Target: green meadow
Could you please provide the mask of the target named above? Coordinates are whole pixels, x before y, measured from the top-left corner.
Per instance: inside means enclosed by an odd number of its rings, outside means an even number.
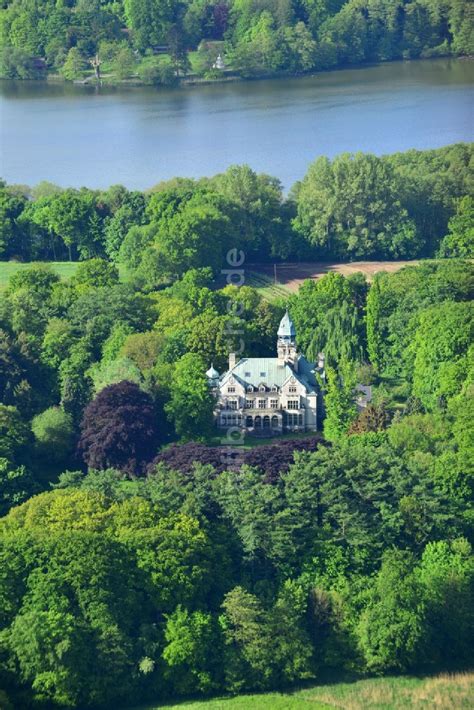
[[[404,676],[400,677],[377,678],[309,687],[291,692],[247,695],[168,705],[150,705],[140,710],[158,710],[165,707],[169,710],[333,710],[405,710],[462,710],[474,707],[474,673],[455,673],[422,678]]]
[[[1,261],[0,264],[0,292],[5,289],[6,286],[10,277],[18,272],[27,268],[31,267],[32,263],[26,263],[10,261],[9,262]],[[78,262],[39,262],[42,263],[46,263],[62,278],[67,279],[74,275],[78,265]]]

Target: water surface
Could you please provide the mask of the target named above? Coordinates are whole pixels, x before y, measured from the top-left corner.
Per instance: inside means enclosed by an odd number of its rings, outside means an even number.
[[[116,89],[24,82],[0,81],[0,174],[9,182],[35,184],[43,179],[65,186],[104,187],[118,182],[139,190],[176,175],[198,177],[224,171],[230,164],[247,163],[257,170],[276,175],[287,189],[305,174],[309,163],[320,154],[332,156],[344,151],[368,151],[381,154],[413,148],[425,149],[473,139],[474,61],[468,59],[409,61],[319,74],[311,77],[165,89],[144,88]]]

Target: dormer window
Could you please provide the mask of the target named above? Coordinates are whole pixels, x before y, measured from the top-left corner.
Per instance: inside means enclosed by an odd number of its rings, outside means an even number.
[[[259,387],[259,391],[264,392],[266,391],[266,387],[263,385],[262,385]]]
[[[254,387],[251,385],[250,384],[247,388],[248,393],[249,392],[253,392],[254,391]]]
[[[277,392],[278,390],[279,389],[275,386],[272,386],[271,391],[273,392]]]

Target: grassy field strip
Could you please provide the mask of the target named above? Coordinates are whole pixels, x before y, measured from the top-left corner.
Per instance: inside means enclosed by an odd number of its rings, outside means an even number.
[[[9,278],[20,271],[30,267],[34,264],[48,265],[53,271],[59,275],[61,279],[68,279],[74,275],[80,262],[30,262],[26,263],[18,262],[4,262],[0,261],[0,292],[6,288]],[[125,282],[127,280],[125,270],[119,267],[119,269],[121,280]]]
[[[270,301],[280,298],[287,299],[291,293],[291,289],[281,284],[274,284],[273,278],[265,274],[254,271],[250,271],[246,273],[246,285],[250,286],[259,290],[259,291],[263,297]]]
[[[264,265],[256,265],[246,272],[246,285],[256,288],[266,300],[273,301],[280,299],[286,300],[290,294],[296,292],[303,281],[309,278],[316,279],[331,271],[347,276],[354,273],[362,272],[370,282],[376,272],[381,271],[395,272],[407,265],[413,265],[420,262],[415,261],[381,262],[359,262],[326,264],[314,262],[290,263],[277,264],[277,278],[279,282],[275,284],[272,264]],[[0,292],[5,289],[9,278],[20,270],[27,268],[32,264],[15,262],[0,262]],[[62,278],[70,278],[75,272],[79,262],[38,262],[48,264]],[[120,270],[122,282],[127,280],[124,268]]]
[[[6,288],[9,278],[20,271],[30,267],[33,263],[9,262],[0,262],[0,292]],[[47,264],[63,279],[67,279],[74,275],[78,265],[78,262],[37,262],[35,263]]]
[[[316,686],[298,690],[292,693],[271,693],[212,699],[205,701],[185,702],[178,704],[150,705],[133,710],[158,710],[163,707],[172,710],[342,710],[439,710],[471,710],[474,706],[474,672],[446,674],[425,678],[407,677],[374,678],[349,682]]]
[[[248,272],[247,277],[247,285],[257,288],[267,300],[274,300],[281,297],[287,298],[292,290],[281,285],[274,285],[271,278],[264,274],[260,274],[256,272]],[[20,271],[30,267],[33,263],[11,262],[0,262],[0,292],[6,288],[9,278]],[[48,264],[52,269],[56,273],[63,279],[67,279],[74,275],[79,262],[36,262],[34,263]],[[121,280],[125,281],[125,274],[121,270]]]

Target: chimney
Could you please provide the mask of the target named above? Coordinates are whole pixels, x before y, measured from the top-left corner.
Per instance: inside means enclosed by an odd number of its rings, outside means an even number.
[[[233,369],[235,367],[236,363],[236,355],[233,351],[232,353],[229,353],[229,370]]]

